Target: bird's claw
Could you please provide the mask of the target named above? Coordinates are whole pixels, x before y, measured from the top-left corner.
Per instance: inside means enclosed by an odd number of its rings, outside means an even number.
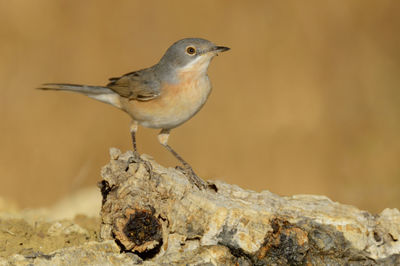
[[[136,163],[143,164],[146,169],[146,170],[149,174],[151,179],[153,176],[153,170],[152,166],[150,162],[141,158],[140,154],[136,151],[134,151],[132,156],[128,159],[128,168],[130,163]]]
[[[187,178],[188,176],[189,181],[193,184],[200,190],[206,189],[208,187],[208,183],[199,177],[197,175],[190,166],[187,166],[183,167],[177,166],[176,168],[182,172]]]

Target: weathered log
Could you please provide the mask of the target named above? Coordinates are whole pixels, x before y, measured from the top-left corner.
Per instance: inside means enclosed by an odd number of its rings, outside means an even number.
[[[355,207],[334,202],[324,196],[302,195],[284,197],[265,191],[259,193],[217,181],[209,181],[210,185],[207,189],[201,190],[191,184],[180,170],[162,167],[148,156],[143,155],[141,160],[136,160],[131,151],[123,154],[117,149],[111,149],[111,162],[102,169],[102,179],[100,183],[103,199],[100,237],[105,240],[115,240],[123,252],[136,254],[147,263],[172,263],[185,264],[210,263],[216,265],[238,264],[243,265],[376,265],[400,265],[400,212],[396,209],[387,209],[376,215],[360,210]]]

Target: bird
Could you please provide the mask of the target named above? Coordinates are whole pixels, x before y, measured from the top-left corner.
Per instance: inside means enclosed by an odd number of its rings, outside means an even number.
[[[188,177],[189,181],[200,189],[207,187],[207,183],[195,174],[193,168],[167,143],[171,130],[183,124],[195,115],[204,105],[210,94],[212,87],[207,71],[211,60],[220,53],[231,49],[225,46],[218,46],[208,40],[200,38],[184,38],[173,43],[166,51],[157,64],[137,71],[130,72],[119,77],[110,78],[108,84],[104,86],[96,86],[61,83],[44,83],[38,89],[46,90],[69,91],[80,93],[99,101],[113,106],[120,109],[129,115],[131,119],[130,130],[134,154],[138,154],[136,142],[136,135],[139,125],[149,128],[161,129],[158,135],[159,142],[163,146],[179,160],[183,166],[183,170]]]

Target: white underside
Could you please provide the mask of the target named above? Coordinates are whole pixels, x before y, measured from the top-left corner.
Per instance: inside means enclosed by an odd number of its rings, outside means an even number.
[[[86,95],[89,96],[89,97],[102,102],[112,105],[118,108],[121,108],[120,97],[118,94],[114,93],[106,93],[108,94],[104,94]]]

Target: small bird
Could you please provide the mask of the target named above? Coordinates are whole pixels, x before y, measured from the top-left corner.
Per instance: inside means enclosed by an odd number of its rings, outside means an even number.
[[[195,115],[205,103],[211,91],[212,87],[207,73],[208,67],[212,59],[221,52],[227,51],[231,48],[218,46],[207,40],[199,38],[186,38],[176,42],[169,47],[158,63],[151,67],[128,73],[119,77],[110,78],[107,86],[97,86],[57,83],[45,83],[38,89],[49,90],[57,90],[78,92],[89,97],[116,107],[126,112],[132,119],[130,129],[133,145],[134,154],[138,155],[136,144],[136,133],[139,125],[150,128],[161,129],[158,138],[159,142],[177,158],[183,164],[183,169],[190,181],[200,189],[206,188],[207,183],[197,176],[190,165],[174,150],[168,144],[168,140],[171,129],[179,126]]]

